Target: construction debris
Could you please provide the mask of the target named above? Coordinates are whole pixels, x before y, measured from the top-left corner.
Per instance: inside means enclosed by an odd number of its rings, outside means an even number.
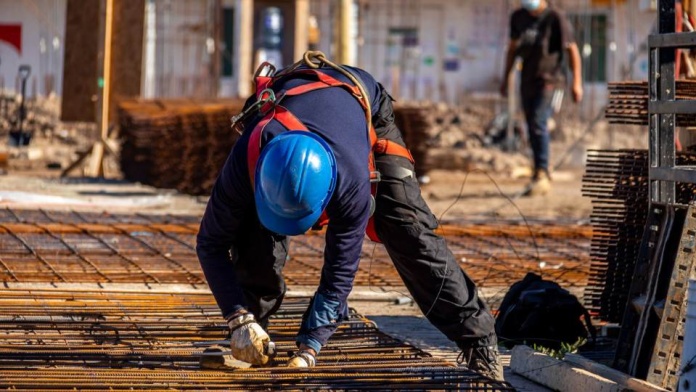
[[[55,132],[60,123],[60,99],[54,95],[25,101],[25,117],[23,120],[22,129],[30,134],[39,132],[45,135],[49,135]],[[6,138],[9,132],[13,131],[18,128],[19,114],[21,97],[17,94],[0,91],[0,137]]]
[[[495,117],[490,105],[479,103],[472,99],[467,106],[460,107],[443,104],[412,104],[395,106],[396,122],[403,134],[407,145],[411,150],[416,161],[416,168],[420,177],[432,169],[455,170],[473,170],[477,169],[499,173],[511,173],[514,169],[529,166],[529,160],[522,150],[517,152],[503,151],[499,140],[495,140],[491,134],[491,123]],[[411,123],[416,125],[405,124],[404,118],[414,118]]]
[[[638,379],[632,378],[622,373],[574,354],[566,354],[562,360],[537,352],[527,346],[519,345],[512,349],[511,368],[513,372],[534,381],[555,391],[564,392],[586,391],[617,392],[629,391],[642,392],[666,392],[666,390]]]

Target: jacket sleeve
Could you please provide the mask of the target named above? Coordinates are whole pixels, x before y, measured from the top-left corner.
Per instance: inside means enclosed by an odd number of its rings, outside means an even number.
[[[318,353],[326,343],[337,327],[339,322],[348,316],[347,298],[353,287],[354,279],[358,269],[365,232],[369,216],[370,204],[369,181],[366,186],[361,189],[356,189],[354,194],[347,197],[350,202],[328,209],[330,220],[326,234],[326,243],[324,255],[324,262],[319,286],[303,318],[297,342],[306,344]]]
[[[223,168],[214,186],[203,217],[197,239],[197,252],[200,263],[210,288],[225,318],[240,309],[246,307],[243,293],[238,283],[233,266],[234,244],[246,212],[253,208],[253,196],[246,171],[245,158],[246,154],[242,153],[242,149],[247,148],[243,138],[238,141]]]

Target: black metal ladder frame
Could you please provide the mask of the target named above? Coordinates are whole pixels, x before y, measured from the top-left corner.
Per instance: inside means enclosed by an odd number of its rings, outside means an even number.
[[[658,332],[662,323],[665,297],[671,281],[670,276],[675,266],[676,252],[665,249],[678,247],[684,223],[686,206],[677,202],[677,183],[696,183],[696,166],[677,165],[675,142],[677,114],[696,114],[696,100],[676,100],[676,77],[675,73],[676,49],[685,47],[696,46],[696,32],[676,32],[676,0],[658,0],[658,32],[649,36],[649,100],[648,104],[649,122],[649,162],[650,206],[650,215],[645,229],[639,257],[636,264],[635,276],[623,320],[621,335],[614,366],[636,377],[646,378],[649,368],[656,366],[651,362]],[[671,243],[665,248],[667,242]]]

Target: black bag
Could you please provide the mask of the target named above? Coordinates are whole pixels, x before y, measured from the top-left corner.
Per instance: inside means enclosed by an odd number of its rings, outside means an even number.
[[[561,348],[561,343],[573,344],[577,342],[579,338],[587,338],[589,333],[594,341],[597,333],[591,323],[590,315],[575,296],[554,282],[544,280],[539,276],[533,273],[528,273],[522,281],[516,282],[505,296],[501,304],[495,325],[496,332],[500,340],[506,347],[510,348],[517,344],[537,345],[557,350]],[[584,325],[580,318],[584,318]]]

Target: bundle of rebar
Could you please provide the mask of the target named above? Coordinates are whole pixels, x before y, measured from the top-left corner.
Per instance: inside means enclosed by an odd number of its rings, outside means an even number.
[[[430,168],[428,160],[428,142],[430,138],[428,133],[429,125],[426,115],[427,109],[422,107],[414,106],[400,106],[398,105],[394,107],[395,117],[395,123],[402,133],[403,138],[406,145],[410,150],[415,162],[415,167],[417,176],[422,176],[426,174]]]
[[[610,322],[621,322],[628,298],[647,218],[649,203],[649,163],[647,150],[596,150],[589,152],[582,190],[584,196],[591,198],[593,207],[591,218],[593,229],[593,235],[591,243],[591,265],[589,283],[585,291],[585,303],[590,310],[596,312],[602,320]],[[690,184],[677,183],[677,202],[686,204],[693,200],[695,187]],[[677,163],[681,165],[696,164],[696,153],[678,153]]]
[[[175,100],[159,101],[128,101],[121,103],[119,116],[122,144],[120,158],[121,169],[126,179],[162,188],[172,188],[188,194],[208,194],[212,188],[213,183],[239,135],[231,130],[230,118],[241,111],[245,101],[234,100],[211,102],[199,102]]]
[[[645,81],[625,81],[623,82],[612,82],[608,84],[609,96],[609,100],[605,114],[610,123],[644,125],[649,125],[648,104],[649,98],[648,83]],[[696,81],[686,80],[676,80],[676,100],[696,100]],[[683,126],[685,127],[696,126],[696,115],[681,114],[677,116],[677,126]]]
[[[194,101],[184,100],[165,100],[145,101],[123,101],[119,108],[121,146],[120,165],[124,176],[127,180],[163,188],[174,189],[193,195],[208,195],[239,134],[231,129],[230,118],[242,111],[245,100]],[[418,107],[396,107],[395,112],[396,122],[402,131],[406,144],[411,150],[417,163],[416,168],[420,176],[427,171],[426,153],[427,149],[427,124],[424,113],[426,109]]]

